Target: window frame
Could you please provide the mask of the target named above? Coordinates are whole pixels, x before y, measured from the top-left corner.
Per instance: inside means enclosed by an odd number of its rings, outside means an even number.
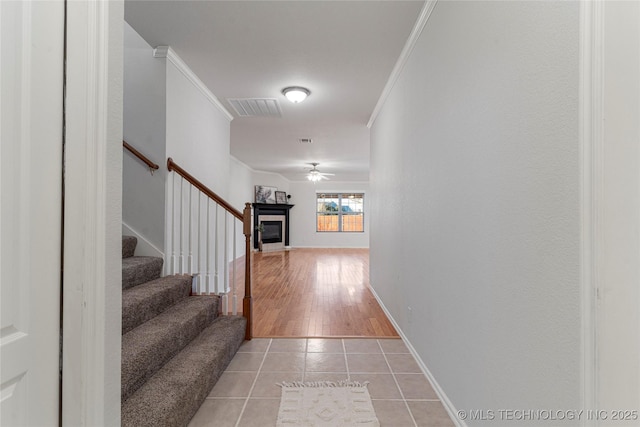
[[[328,191],[326,192],[316,192],[315,202],[316,220],[316,233],[365,233],[365,192],[361,191],[341,192],[332,192]],[[338,221],[338,230],[319,230],[319,219],[321,215],[325,216],[328,214],[318,210],[319,199],[335,198],[333,197],[319,197],[322,196],[337,196],[338,202],[338,209],[337,213]],[[362,200],[362,212],[344,213],[343,210],[343,197],[352,195]],[[360,216],[362,219],[362,230],[343,230],[343,216]]]

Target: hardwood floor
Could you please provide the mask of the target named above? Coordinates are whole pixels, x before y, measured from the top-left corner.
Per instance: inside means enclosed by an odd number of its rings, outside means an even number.
[[[254,253],[252,257],[254,332],[254,337],[399,337],[373,296],[369,288],[369,251],[365,249],[293,249],[288,251]]]

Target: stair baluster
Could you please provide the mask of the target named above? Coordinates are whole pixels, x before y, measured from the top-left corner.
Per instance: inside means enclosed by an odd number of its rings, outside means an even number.
[[[238,260],[236,244],[237,238],[236,221],[233,221],[233,237],[234,235],[233,243],[233,259],[234,259],[231,273],[232,279],[231,278],[232,284],[232,308],[233,306],[232,314],[237,316],[237,297],[236,274],[236,267]]]
[[[206,293],[208,294],[212,293],[211,279],[210,258],[209,254],[210,250],[210,231],[209,233],[210,225],[210,201],[211,200],[207,199],[207,207],[206,226],[205,230],[206,234],[206,248],[205,252],[206,272]]]
[[[180,181],[179,204],[179,228],[178,232],[180,245],[179,248],[179,274],[185,274],[184,261],[184,242],[183,223],[184,213],[184,179],[182,176]]]
[[[193,206],[192,201],[192,193],[193,193],[191,184],[188,187],[189,190],[188,195],[188,201],[189,205],[188,212],[189,247],[188,264],[188,270],[190,275],[193,275],[195,271],[193,267],[193,237],[192,222],[193,224],[192,217],[193,217],[192,210]],[[196,288],[196,294],[198,291]]]
[[[247,326],[251,325],[251,298],[250,253],[251,219],[251,205],[247,203],[242,213],[218,196],[170,159],[167,160],[168,169],[180,175],[180,182],[176,189],[174,173],[170,179],[169,195],[172,199],[167,214],[172,217],[167,219],[167,224],[171,224],[172,229],[167,243],[172,257],[173,272],[194,275],[192,293],[202,295],[215,294],[220,296],[222,314],[239,314],[237,281],[242,278],[237,269],[238,262],[245,262],[244,278],[245,286],[242,311],[247,320]],[[245,237],[245,254],[239,257],[237,240],[241,237],[240,230],[237,226],[237,221],[243,222],[242,233]],[[206,201],[205,214],[202,213],[201,200],[204,196]],[[197,203],[194,203],[193,189],[197,192]],[[251,330],[247,328],[247,339],[251,338]],[[201,221],[201,215],[205,215],[205,220]],[[200,239],[205,241],[203,248]],[[210,203],[214,203],[212,210]]]

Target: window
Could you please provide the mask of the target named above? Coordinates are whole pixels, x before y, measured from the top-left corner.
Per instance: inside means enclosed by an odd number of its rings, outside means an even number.
[[[364,232],[364,193],[317,193],[317,232]]]

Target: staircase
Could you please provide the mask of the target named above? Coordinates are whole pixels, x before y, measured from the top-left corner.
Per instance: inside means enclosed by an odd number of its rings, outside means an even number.
[[[175,275],[160,278],[163,262],[161,258],[133,256],[137,242],[136,237],[122,236],[123,259],[122,268],[122,371],[121,376],[122,426],[143,427],[185,426],[196,412],[244,340],[247,322],[243,316],[219,316],[220,297],[216,296],[190,296],[192,277],[188,275]]]

